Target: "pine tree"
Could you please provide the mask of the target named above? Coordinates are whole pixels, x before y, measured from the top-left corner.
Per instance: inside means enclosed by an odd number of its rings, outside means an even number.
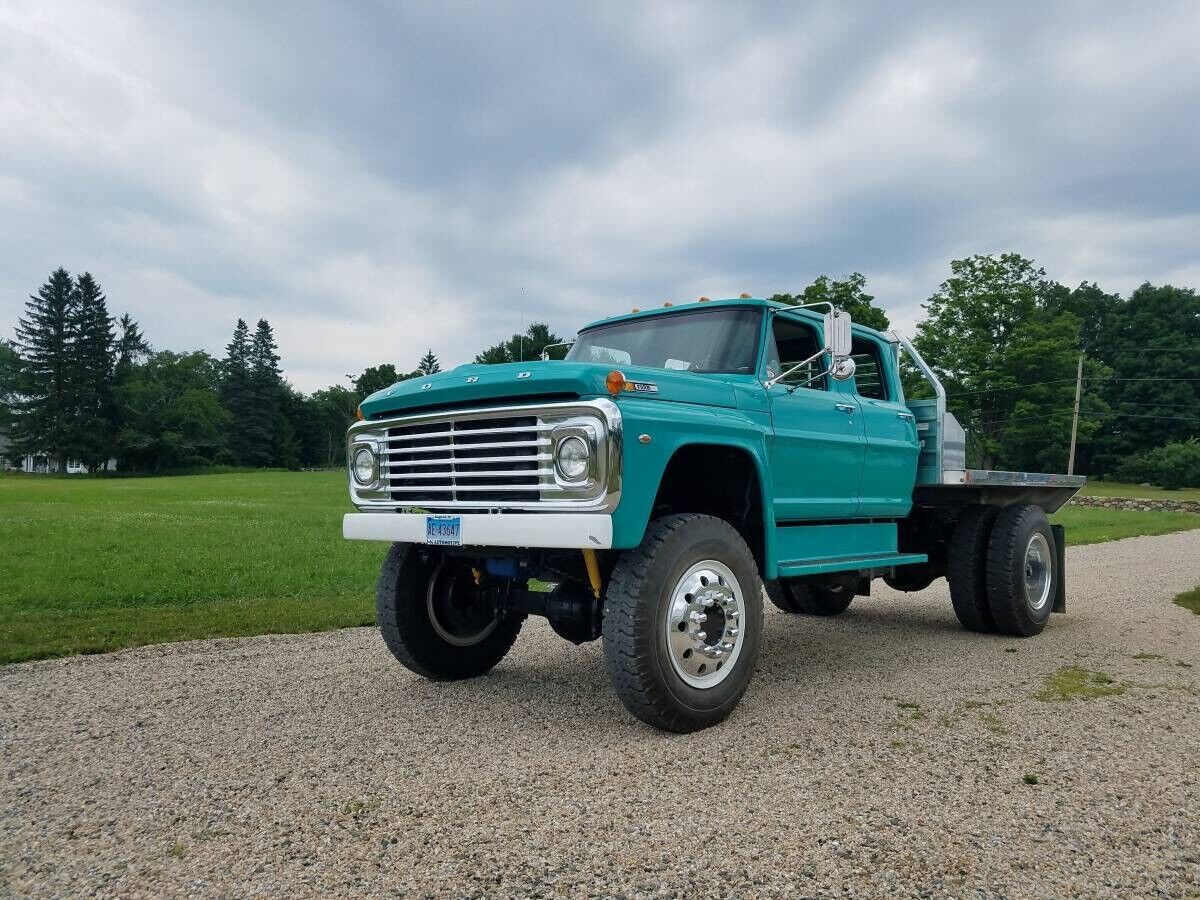
[[[142,333],[137,322],[128,313],[124,313],[117,322],[120,333],[116,346],[116,361],[114,369],[115,381],[121,381],[131,368],[151,353],[152,348]]]
[[[7,431],[11,429],[14,420],[16,404],[20,395],[20,388],[19,384],[22,360],[16,349],[8,341],[0,340],[0,429]]]
[[[254,409],[252,432],[253,438],[249,460],[255,465],[281,464],[289,454],[284,437],[285,428],[281,420],[283,387],[276,342],[269,322],[261,318],[257,323],[250,347],[249,359],[250,365],[249,376],[250,394],[253,399]]]
[[[420,374],[427,375],[433,374],[441,371],[440,363],[436,355],[433,354],[430,347],[419,362],[417,370]]]
[[[115,341],[112,318],[108,314],[105,294],[91,274],[86,272],[76,278],[75,287],[76,299],[69,319],[74,340],[71,357],[71,380],[75,401],[71,446],[72,454],[82,460],[91,469],[102,467],[113,451],[114,437],[113,424],[114,416],[112,386],[113,381]]]
[[[71,379],[72,372],[71,357],[73,348],[72,317],[76,299],[75,286],[68,272],[60,267],[51,274],[47,282],[26,302],[26,315],[20,318],[16,330],[16,348],[23,358],[20,389],[21,397],[15,408],[15,444],[23,453],[49,453],[63,467],[70,451],[72,417],[75,411]]]
[[[249,331],[245,320],[239,318],[237,322],[222,365],[220,400],[229,415],[226,437],[226,448],[233,463],[241,465],[255,464],[255,442],[260,436],[260,429],[255,420],[254,398],[252,393]]]

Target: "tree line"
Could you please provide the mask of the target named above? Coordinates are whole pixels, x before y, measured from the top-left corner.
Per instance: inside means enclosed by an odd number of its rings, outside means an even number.
[[[1077,376],[1083,358],[1075,472],[1178,485],[1200,482],[1200,300],[1193,289],[1144,283],[1125,298],[1088,281],[1069,289],[1024,256],[1008,253],[952,260],[949,276],[923,305],[927,316],[918,326],[913,343],[946,385],[949,407],[969,431],[969,465],[1039,471],[1067,469]],[[342,464],[344,434],[364,396],[396,382],[441,371],[439,359],[430,348],[411,371],[386,362],[364,369],[349,386],[333,385],[305,396],[282,377],[278,345],[269,321],[260,318],[253,329],[239,318],[221,359],[202,351],[154,350],[129,314],[113,319],[99,283],[87,272],[74,278],[61,267],[30,297],[11,342],[0,342],[0,427],[12,438],[11,454],[46,453],[58,460],[78,459],[94,470],[115,458],[124,470],[159,472],[210,466],[324,467]],[[849,310],[855,321],[886,332],[891,323],[858,272],[840,279],[822,275],[798,293],[776,293],[771,299],[791,304],[832,303]],[[482,350],[473,361],[489,365],[539,359],[544,349],[563,340],[544,323],[534,321],[527,329]],[[905,372],[906,396],[915,397],[928,388],[911,372]]]

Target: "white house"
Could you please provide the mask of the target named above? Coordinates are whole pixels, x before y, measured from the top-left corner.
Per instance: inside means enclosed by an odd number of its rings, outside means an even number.
[[[60,471],[58,460],[45,453],[27,454],[14,460],[10,455],[11,443],[7,433],[0,429],[0,464],[5,470],[29,473],[55,473]],[[82,461],[77,459],[67,459],[65,470],[66,474],[86,474],[88,470]],[[116,459],[109,459],[105,466],[105,470],[112,471],[116,470]]]

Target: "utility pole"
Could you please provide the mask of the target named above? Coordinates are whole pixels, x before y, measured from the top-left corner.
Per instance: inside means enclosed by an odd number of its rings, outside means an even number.
[[[1067,474],[1073,474],[1077,432],[1080,409],[1082,374],[1084,358],[1084,353],[1080,352],[1078,363],[1072,426]]]

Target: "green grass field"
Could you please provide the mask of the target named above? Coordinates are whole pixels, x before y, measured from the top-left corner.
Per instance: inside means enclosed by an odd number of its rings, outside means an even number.
[[[121,479],[0,477],[0,658],[2,662],[80,652],[95,652],[170,640],[267,633],[291,633],[373,623],[373,582],[386,547],[380,544],[344,541],[340,534],[341,515],[349,509],[342,473],[263,472],[247,474]]]
[[[173,640],[270,633],[296,633],[373,623],[373,583],[386,546],[341,539],[339,518],[349,509],[342,473],[261,472],[164,478],[97,479],[0,476],[0,662],[107,650]],[[1200,527],[1199,516],[1180,513],[1147,513],[1097,509],[1069,509],[1055,518],[1067,526],[1070,543],[1086,543]]]

